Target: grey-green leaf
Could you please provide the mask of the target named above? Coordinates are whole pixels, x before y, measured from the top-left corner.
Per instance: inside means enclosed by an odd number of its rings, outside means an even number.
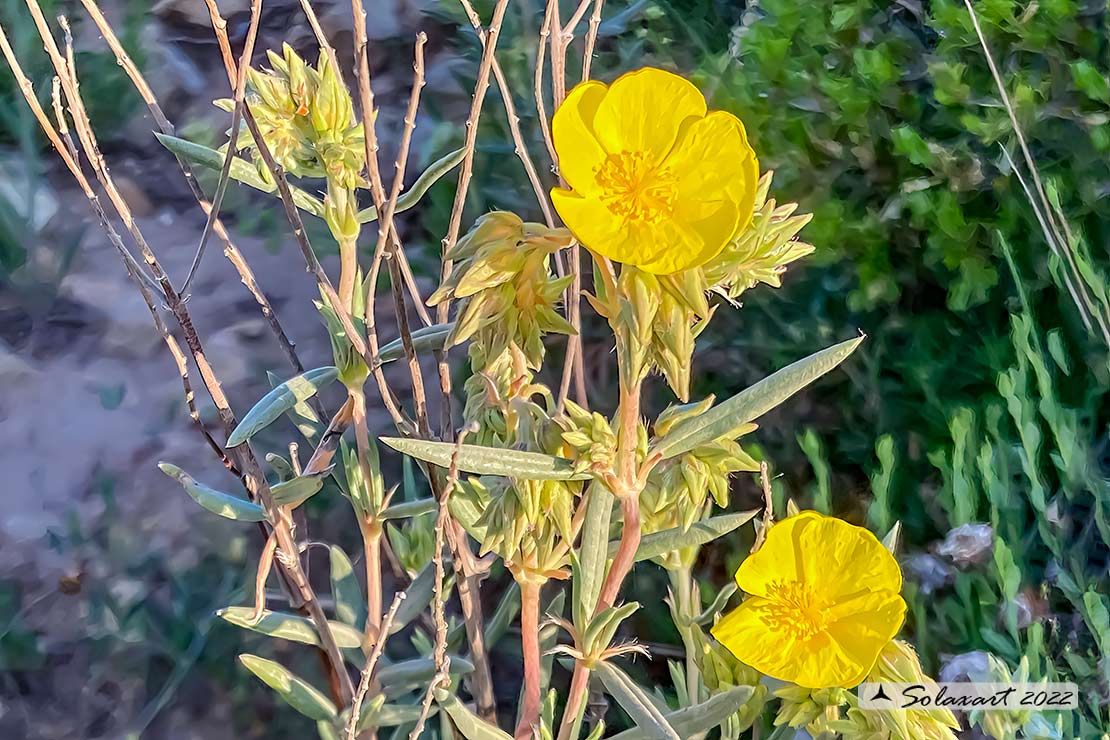
[[[395,208],[395,213],[399,213],[409,209],[416,205],[431,186],[462,161],[465,156],[465,149],[461,148],[451,152],[433,163],[421,174],[411,187],[398,197]],[[367,223],[377,220],[376,208],[372,206],[358,213],[358,219],[360,223]]]
[[[426,683],[435,675],[436,667],[434,659],[430,658],[416,658],[395,663],[379,668],[377,674],[378,680],[383,687],[401,687]],[[459,675],[473,672],[474,668],[473,664],[468,660],[459,656],[451,655],[450,660],[450,671],[452,675]]]
[[[444,324],[438,324],[421,328],[412,332],[411,337],[414,350],[418,353],[442,349],[446,339],[454,328],[455,322],[449,322]],[[379,353],[380,361],[385,362],[391,362],[405,357],[403,341],[399,338],[382,347]]]
[[[450,443],[391,437],[382,437],[381,441],[395,450],[443,468],[448,468],[458,450],[457,462],[459,470],[480,475],[493,475],[532,480],[587,480],[590,476],[586,473],[577,472],[571,460],[539,453],[471,445],[458,445]]]
[[[271,494],[275,503],[281,506],[297,507],[322,489],[324,474],[315,475],[299,476],[271,487]]]
[[[615,498],[610,492],[599,484],[594,484],[587,492],[586,512],[582,530],[581,543],[577,553],[577,575],[572,584],[574,596],[573,611],[575,624],[581,629],[593,614],[605,575],[606,564],[608,559],[607,548],[612,511]]]
[[[342,548],[333,545],[329,548],[330,560],[330,577],[333,598],[335,599],[335,614],[340,621],[356,629],[362,629],[366,614],[366,604],[361,587],[355,575],[351,561]]]
[[[339,715],[334,705],[325,695],[278,663],[250,654],[243,654],[238,657],[245,667],[276,692],[291,706],[305,716],[317,721],[335,720]]]
[[[336,379],[338,371],[333,365],[314,369],[294,377],[272,389],[246,415],[229,437],[226,447],[230,448],[240,445],[299,403],[304,401],[316,394],[320,389]]]
[[[723,437],[739,427],[752,421],[778,406],[797,392],[836,367],[852,354],[866,337],[862,336],[825,349],[783,368],[729,399],[715,406],[706,413],[680,423],[654,445],[651,452],[660,454],[664,459],[685,453],[701,445]]]
[[[212,148],[173,136],[155,132],[155,137],[172,153],[190,162],[218,172],[222,169],[225,155]],[[276,185],[268,183],[260,176],[257,170],[252,164],[236,156],[231,162],[230,177],[235,180],[266,193],[276,193]],[[298,208],[323,219],[324,207],[321,201],[302,190],[291,185],[290,188],[294,202]]]
[[[247,500],[211,488],[197,481],[178,467],[169,463],[161,462],[158,466],[162,472],[178,481],[192,499],[205,509],[220,516],[237,521],[260,522],[266,519],[265,513],[261,506]]]
[[[435,694],[436,701],[444,711],[448,714],[458,730],[466,740],[512,740],[511,736],[498,728],[484,721],[468,709],[453,695],[442,689],[436,689]]]
[[[646,535],[642,539],[636,554],[636,561],[648,560],[678,549],[703,545],[736,529],[752,519],[757,514],[758,510],[719,515],[696,523],[684,532],[681,527],[664,530]],[[619,542],[609,542],[609,553],[610,557],[616,554]]]
[[[421,614],[431,601],[434,595],[435,569],[430,562],[416,577],[405,591],[406,597],[400,606],[391,625],[390,634],[394,634],[400,631]]]
[[[738,711],[750,698],[754,690],[751,686],[739,686],[713,696],[705,702],[669,713],[664,716],[668,724],[683,738],[691,737],[708,730],[722,723]],[[614,735],[610,740],[648,740],[655,736],[638,727]]]
[[[431,513],[437,510],[438,505],[434,498],[426,498],[413,501],[399,503],[388,507],[380,513],[380,519],[385,520],[409,518]]]
[[[273,637],[310,645],[320,645],[316,629],[310,620],[294,614],[264,610],[258,623],[252,623],[253,608],[232,606],[221,610],[216,615],[236,626]],[[329,625],[338,646],[347,649],[360,648],[363,634],[352,626],[339,622],[329,621]]]
[[[654,740],[682,740],[682,738],[668,722],[664,715],[654,705],[643,690],[639,687],[622,671],[611,663],[599,662],[595,669],[607,691],[634,721],[639,729],[645,732],[645,737]]]
[[[298,402],[287,413],[288,418],[292,421],[299,431],[315,448],[318,444],[320,437],[324,430],[326,425],[322,423],[313,408],[305,402]],[[281,378],[271,371],[267,371],[267,378],[271,388],[275,388],[283,382]]]

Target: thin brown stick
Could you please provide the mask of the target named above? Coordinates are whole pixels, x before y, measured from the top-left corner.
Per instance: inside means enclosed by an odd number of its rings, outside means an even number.
[[[576,242],[569,249],[569,271],[573,279],[565,296],[567,320],[575,328],[575,334],[568,337],[561,380],[557,399],[558,407],[562,408],[569,393],[572,377],[575,382],[576,395],[579,404],[588,408],[584,375],[581,330],[581,294],[582,290],[581,255],[579,246]],[[550,17],[548,21],[549,43],[551,55],[553,104],[556,112],[566,98],[566,54],[573,37],[573,32],[588,8],[590,0],[581,0],[573,15],[565,26],[561,25],[558,0],[549,0],[548,10]],[[559,162],[552,142],[553,159],[557,168]],[[566,186],[565,180],[560,173],[559,179],[562,186]]]
[[[590,80],[591,69],[594,51],[601,21],[601,16],[604,0],[594,0],[593,11],[591,17],[588,31],[586,35],[583,61],[582,80],[584,82]]]
[[[435,542],[433,556],[435,575],[433,602],[433,611],[435,626],[435,636],[434,657],[436,673],[426,689],[419,718],[415,726],[409,736],[409,740],[418,740],[422,732],[434,698],[435,691],[441,684],[449,680],[450,659],[446,652],[448,632],[445,611],[444,591],[446,576],[443,558],[446,534],[451,521],[449,510],[450,497],[458,481],[459,471],[457,461],[462,445],[470,429],[466,428],[458,434],[445,485],[439,501],[439,507],[435,529]]]
[[[534,78],[534,93],[537,112],[541,130],[553,168],[557,167],[558,159],[554,146],[547,114],[543,91],[543,75],[547,50],[557,11],[557,2],[550,0],[547,5],[544,19],[540,29]]]
[[[452,260],[445,258],[458,239],[465,202],[473,172],[473,165],[480,115],[489,85],[489,79],[498,40],[509,0],[497,0],[494,10],[478,72],[470,110],[466,124],[466,133],[464,141],[464,154],[447,233],[442,243],[444,256],[441,269],[441,284],[447,280],[453,268]],[[450,402],[451,390],[450,370],[446,361],[447,351],[442,351],[439,356],[438,369],[441,390],[445,403],[441,420],[441,435],[446,437],[452,426]],[[451,301],[445,300],[438,305],[436,315],[438,323],[446,323]]]
[[[521,161],[548,226],[553,227],[555,222],[549,199],[526,147],[520,127],[520,119],[516,112],[512,93],[502,68],[495,55],[492,70],[503,101],[515,153]],[[469,0],[459,0],[484,49],[487,42],[487,35],[481,24],[480,17]]]
[[[169,309],[176,319],[227,434],[233,430],[237,422],[219,383],[208,362],[199,338],[186,308],[173,288],[112,180],[100,151],[79,94],[76,71],[61,56],[36,0],[26,1],[58,75],[84,152],[124,224],[143,254],[144,260],[159,283]],[[343,665],[343,659],[322,609],[303,571],[292,534],[290,518],[272,500],[266,480],[249,446],[245,444],[236,449],[245,484],[252,499],[260,502],[275,527],[279,543],[279,557],[294,588],[317,628],[321,644],[338,676],[342,690],[341,701],[347,703],[353,690]],[[61,142],[34,97],[29,81],[24,77],[19,84],[52,142]],[[77,179],[90,189],[74,159],[64,147],[56,145]],[[5,54],[18,78],[22,75],[5,36],[0,29]],[[129,274],[134,272],[128,262]],[[143,295],[151,303],[152,297]]]
[[[243,118],[252,134],[258,153],[274,180],[286,215],[309,272],[313,274],[336,313],[355,350],[370,362],[365,342],[355,327],[349,313],[340,301],[333,285],[318,260],[309,240],[299,211],[292,199],[292,194],[283,170],[274,158],[260,131],[248,103],[244,101]],[[238,78],[237,71],[226,29],[226,24],[213,0],[204,0],[209,9],[214,33],[218,41],[229,80],[234,84]]]
[[[270,302],[259,284],[251,267],[240,251],[232,242],[227,230],[221,220],[217,218],[213,224],[213,229],[224,245],[224,254],[236,269],[243,283],[252,294],[278,343],[293,369],[298,373],[303,372],[304,367],[296,352],[294,343],[288,338]],[[144,101],[162,133],[175,136],[176,128],[165,114],[154,92],[124,47],[94,0],[81,0],[83,5],[121,66]],[[211,208],[188,161],[175,153],[175,158],[190,189],[199,205],[208,213]],[[323,415],[318,399],[313,398],[314,408]]]
[[[466,135],[464,141],[464,157],[462,162],[447,234],[443,240],[443,250],[445,255],[454,245],[460,232],[463,209],[473,173],[473,165],[479,122],[485,96],[489,86],[489,80],[498,39],[509,0],[497,0],[493,13],[492,20],[487,34],[466,126]],[[445,321],[449,302],[444,300],[439,307],[439,319],[441,323]],[[444,259],[442,276],[445,281],[450,274],[452,266],[450,260]]]
[[[277,546],[277,537],[272,531],[265,543],[257,568],[255,588],[254,610],[248,620],[250,624],[257,624],[262,617],[266,607],[265,586],[268,576],[271,571]]]
[[[383,653],[388,634],[398,611],[407,595],[401,590],[396,595],[387,614],[382,621],[381,629],[361,676],[358,688],[356,692],[346,730],[346,740],[354,740],[357,734],[357,728],[364,699],[369,690],[375,668]]]
[[[423,376],[413,344],[408,320],[398,257],[403,251],[394,221],[396,204],[402,190],[422,89],[425,83],[424,63],[424,48],[427,41],[427,35],[420,31],[416,38],[414,53],[414,78],[395,165],[395,172],[389,196],[379,211],[379,234],[374,257],[374,273],[384,258],[388,259],[395,304],[397,311],[396,317],[409,370],[418,432],[422,437],[429,438],[430,434]],[[368,305],[374,292],[372,283]]]
[[[219,214],[230,180],[230,168],[237,152],[248,72],[253,54],[261,15],[262,1],[251,2],[250,19],[243,49],[238,66],[228,146],[211,206],[207,213],[207,219],[201,235],[200,241],[180,292],[186,296],[203,258],[208,240]]]

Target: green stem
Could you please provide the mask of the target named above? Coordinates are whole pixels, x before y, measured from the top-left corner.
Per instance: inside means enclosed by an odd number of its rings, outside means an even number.
[[[685,666],[686,688],[689,705],[693,706],[701,701],[701,682],[700,671],[696,660],[699,643],[692,631],[698,628],[694,621],[699,615],[699,605],[694,603],[695,585],[691,570],[687,565],[668,572],[675,593],[675,624],[683,641],[685,652]]]

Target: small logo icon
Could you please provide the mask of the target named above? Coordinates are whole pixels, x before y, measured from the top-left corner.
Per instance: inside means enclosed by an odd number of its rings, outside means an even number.
[[[882,684],[878,684],[878,689],[874,695],[872,696],[871,701],[892,701],[890,697],[886,693],[884,689]]]

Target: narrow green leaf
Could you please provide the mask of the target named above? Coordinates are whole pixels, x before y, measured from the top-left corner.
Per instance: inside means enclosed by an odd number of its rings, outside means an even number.
[[[262,681],[269,686],[291,706],[305,716],[317,721],[335,720],[339,715],[334,705],[325,695],[278,663],[250,654],[241,654],[239,658],[243,665]]]
[[[650,740],[682,740],[681,736],[670,726],[665,717],[654,705],[643,690],[639,687],[622,671],[611,663],[599,662],[595,669],[607,691],[618,703]]]
[[[464,706],[454,695],[442,689],[436,689],[435,694],[436,701],[452,720],[458,730],[466,740],[512,740],[512,736],[481,719]]]
[[[706,731],[722,723],[738,711],[752,696],[754,689],[749,686],[738,686],[714,696],[705,702],[669,713],[664,716],[667,722],[681,738],[689,738]],[[654,736],[638,726],[613,736],[610,740],[649,740]]]
[[[861,336],[825,349],[783,368],[729,399],[717,405],[704,414],[677,424],[672,430],[656,443],[650,452],[661,454],[663,458],[674,457],[725,436],[742,425],[749,423],[778,406],[800,390],[836,367],[852,354],[865,338]]]
[[[161,144],[174,154],[190,162],[218,172],[222,169],[225,155],[214,149],[180,138],[155,132],[154,134]],[[267,183],[252,164],[239,157],[234,157],[231,164],[230,177],[235,180],[266,193],[276,193],[276,185]],[[324,216],[324,207],[321,201],[302,190],[290,185],[293,201],[298,208],[320,218]]]
[[[446,339],[454,328],[454,321],[443,324],[438,324],[426,327],[413,331],[411,335],[414,350],[418,353],[442,349]],[[402,340],[398,338],[382,347],[378,355],[382,362],[391,362],[406,357]]]
[[[297,507],[321,490],[325,473],[316,475],[299,476],[290,480],[271,486],[271,495],[276,504],[283,506]]]
[[[574,595],[573,612],[574,622],[581,630],[593,614],[604,579],[608,557],[607,549],[611,517],[615,497],[598,483],[589,488],[580,546],[576,555],[578,572],[572,583]]]
[[[316,394],[320,389],[336,379],[338,372],[336,367],[328,366],[307,371],[277,386],[264,396],[247,414],[232,433],[227,442],[227,447],[231,448],[241,444],[295,406]]]
[[[460,148],[446,155],[430,165],[418,178],[409,189],[398,197],[395,208],[395,213],[399,213],[409,209],[416,205],[431,186],[462,161],[465,156],[465,148]],[[377,220],[377,210],[372,206],[358,213],[358,219],[360,223],[368,223]]]
[[[312,645],[319,645],[318,633],[309,619],[294,614],[264,610],[258,622],[252,624],[253,608],[233,606],[220,610],[217,616],[238,627],[281,639]],[[360,648],[362,640],[362,633],[350,625],[339,622],[328,621],[337,644],[342,648]]]
[[[513,579],[494,612],[487,621],[484,632],[484,636],[487,647],[492,648],[508,630],[519,613],[521,605],[519,584]]]
[[[161,462],[158,466],[160,470],[180,483],[191,498],[208,511],[229,519],[248,522],[260,522],[266,519],[264,511],[259,505],[244,499],[211,488],[197,481],[178,467],[169,463]]]
[[[381,520],[385,520],[409,518],[431,513],[437,510],[438,505],[434,498],[426,498],[414,501],[404,502],[387,507],[380,515]]]
[[[590,476],[586,473],[577,473],[571,460],[538,453],[473,445],[457,445],[449,443],[390,437],[382,437],[381,441],[393,449],[423,461],[445,468],[449,467],[458,449],[457,463],[460,470],[481,475],[496,475],[531,480],[587,480]]]
[[[421,706],[417,704],[393,704],[384,704],[370,712],[364,710],[359,719],[357,728],[360,733],[372,726],[381,727],[392,727],[415,723],[421,715]],[[438,707],[433,706],[428,716],[430,718],[438,712]]]
[[[637,562],[657,557],[678,549],[703,545],[736,529],[752,519],[759,512],[757,510],[743,512],[724,514],[698,522],[685,531],[678,527],[649,534],[643,537],[636,554]],[[611,541],[609,545],[608,552],[610,557],[614,556],[619,546],[619,541]]]
[[[360,631],[365,623],[366,605],[362,589],[354,573],[352,563],[342,548],[333,545],[329,548],[330,560],[330,579],[335,605],[336,617],[342,622]]]
[[[433,565],[429,563],[416,577],[405,591],[406,597],[399,608],[391,625],[390,634],[394,634],[400,631],[421,614],[431,601],[434,594],[435,574]]]
[[[313,409],[305,402],[297,402],[287,413],[288,418],[297,428],[301,435],[315,447],[318,445],[320,437],[326,426],[319,418]],[[271,371],[267,371],[267,378],[271,389],[275,388],[283,382],[281,377]]]
[[[377,679],[383,687],[403,687],[414,685],[425,684],[434,677],[436,669],[434,658],[416,658],[395,663],[379,668],[377,672]],[[452,675],[470,674],[474,669],[473,663],[463,657],[452,655],[450,659],[450,671]]]

